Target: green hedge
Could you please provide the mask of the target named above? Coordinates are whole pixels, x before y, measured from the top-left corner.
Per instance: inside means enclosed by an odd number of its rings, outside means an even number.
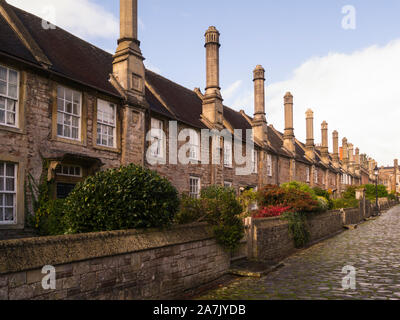
[[[82,183],[78,184],[65,201],[64,208],[64,228],[67,233],[80,233],[142,228],[160,228],[170,225],[179,207],[178,192],[167,179],[161,177],[155,172],[132,164],[128,166],[123,166],[117,169],[112,169],[98,173],[94,176],[90,176]]]

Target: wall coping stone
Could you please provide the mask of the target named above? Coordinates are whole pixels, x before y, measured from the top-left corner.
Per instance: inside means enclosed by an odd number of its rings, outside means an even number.
[[[97,258],[124,254],[188,243],[198,241],[213,239],[214,237],[210,227],[205,223],[196,223],[191,225],[175,226],[165,230],[157,230],[153,229],[145,230],[129,230],[67,235],[10,240],[0,241],[0,274],[4,274],[40,268],[46,265],[57,265]]]

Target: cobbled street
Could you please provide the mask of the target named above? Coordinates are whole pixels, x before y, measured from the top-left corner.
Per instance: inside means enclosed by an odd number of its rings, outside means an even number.
[[[400,205],[385,213],[376,220],[359,225],[357,229],[344,232],[339,235],[300,252],[286,259],[283,267],[261,279],[243,278],[217,290],[208,293],[199,299],[265,300],[286,299],[293,300],[324,299],[400,299]],[[341,272],[344,266],[352,266],[356,268],[356,290],[342,288],[342,279],[347,275]]]

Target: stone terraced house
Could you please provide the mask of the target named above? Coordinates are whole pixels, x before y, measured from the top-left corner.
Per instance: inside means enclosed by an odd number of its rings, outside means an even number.
[[[202,187],[214,184],[231,186],[238,191],[296,180],[330,190],[337,195],[349,184],[358,185],[374,178],[372,172],[372,159],[368,159],[344,139],[339,153],[339,132],[333,131],[333,153],[328,153],[328,123],[322,123],[322,143],[317,146],[314,141],[313,112],[309,109],[306,114],[307,128],[307,140],[305,144],[295,138],[293,124],[293,96],[288,92],[284,97],[285,130],[283,134],[267,123],[265,109],[265,70],[259,65],[254,71],[255,104],[253,117],[224,105],[219,86],[219,59],[220,35],[215,27],[210,27],[205,34],[207,80],[205,92],[185,88],[145,68],[137,34],[137,0],[120,0],[121,28],[117,51],[113,56],[59,28],[48,28],[42,19],[0,0],[0,230],[23,229],[26,215],[31,205],[29,183],[47,178],[54,198],[65,198],[77,183],[97,171],[132,163],[143,165],[158,172],[169,179],[180,191],[197,198]],[[243,134],[234,138],[244,145],[247,139],[253,139],[255,148],[251,155],[252,173],[245,175],[237,175],[233,144],[227,141],[212,152],[219,153],[220,161],[216,164],[197,163],[203,153],[207,151],[199,137],[202,129],[226,129],[232,133],[237,128]],[[188,142],[191,161],[187,164],[174,164],[169,155],[174,146],[167,137],[175,136],[183,129],[190,129],[188,139],[178,142],[179,147]],[[250,138],[247,130],[254,131]],[[170,124],[177,123],[177,130]]]
[[[383,166],[379,168],[379,183],[385,185],[389,193],[396,192],[396,193],[400,193],[400,168],[398,163],[398,159],[394,159],[394,165],[385,167]]]

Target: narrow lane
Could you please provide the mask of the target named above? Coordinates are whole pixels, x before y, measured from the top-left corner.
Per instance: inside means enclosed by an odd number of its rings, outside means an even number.
[[[283,267],[261,279],[241,279],[217,290],[207,293],[199,299],[217,299],[263,300],[286,299],[294,300],[303,299],[400,299],[400,205],[383,214],[384,215],[376,220],[359,225],[357,229],[345,232],[337,236],[298,253],[286,259]],[[355,289],[342,289],[342,279],[347,275],[341,272],[344,266],[352,266],[356,269]]]

